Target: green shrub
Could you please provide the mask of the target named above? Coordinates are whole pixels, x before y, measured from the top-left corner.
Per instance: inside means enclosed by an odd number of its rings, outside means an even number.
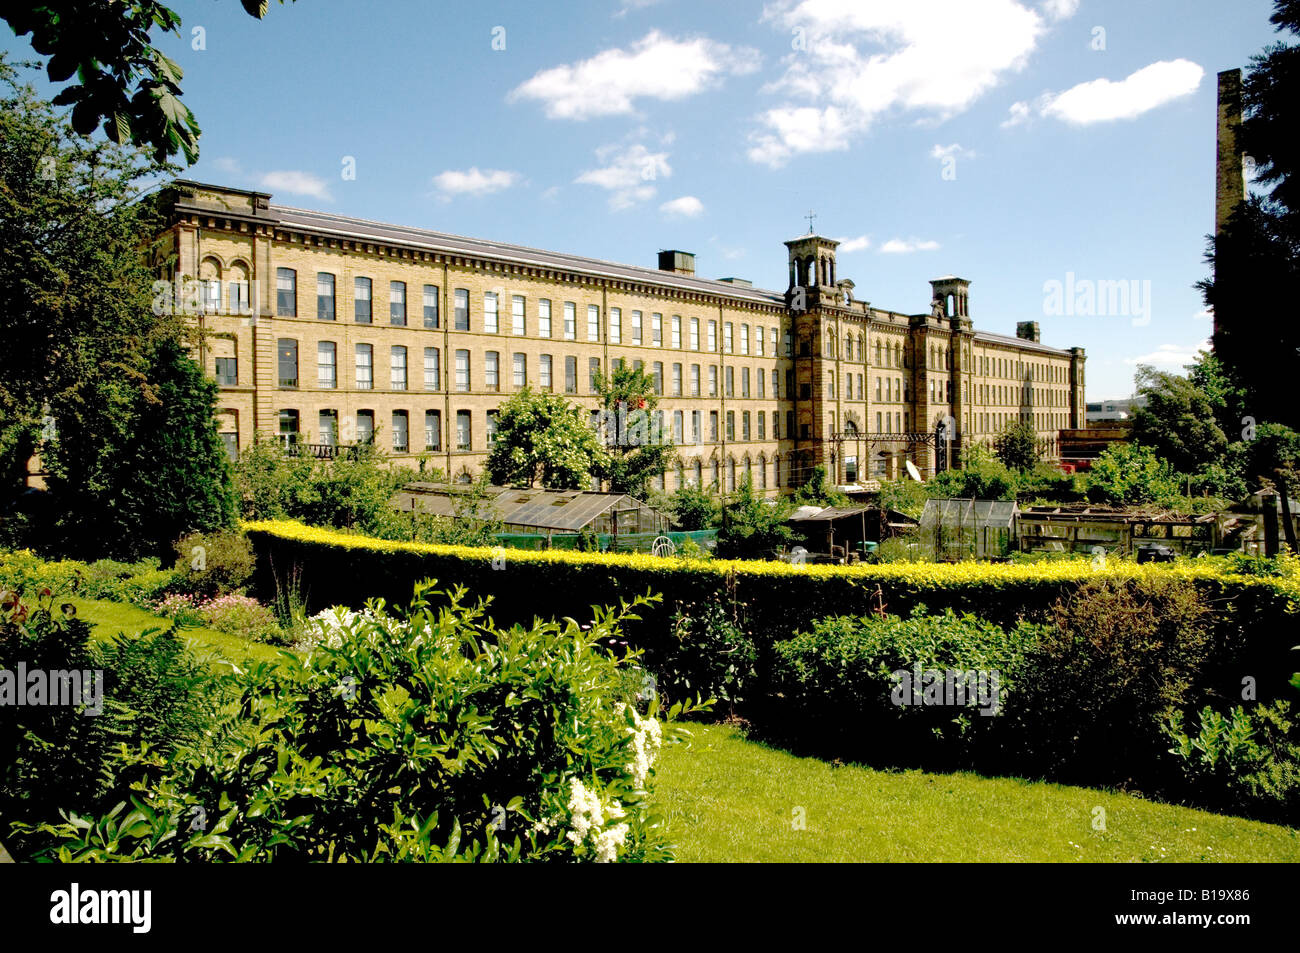
[[[973,734],[986,735],[1015,691],[1015,676],[1023,650],[1036,639],[1040,627],[1023,624],[1010,632],[970,614],[958,615],[950,610],[932,616],[920,605],[908,617],[872,615],[827,617],[773,647],[772,696],[763,711],[764,731],[799,744],[801,738],[820,737],[824,753],[864,759],[876,764],[951,766],[975,760]],[[943,705],[924,695],[924,688],[936,686],[930,673],[940,673],[945,687],[948,673],[974,673],[976,680],[960,698],[954,689]]]
[[[175,543],[177,583],[181,591],[210,598],[241,592],[251,579],[255,568],[255,560],[251,545],[241,531],[224,531],[212,533],[191,533]]]
[[[1016,676],[1017,700],[1007,713],[1007,766],[1033,766],[1034,772],[1066,782],[1159,785],[1165,780],[1153,773],[1165,749],[1161,725],[1169,714],[1205,700],[1214,648],[1209,604],[1189,583],[1173,579],[1150,579],[1141,587],[1129,581],[1103,577],[1086,583],[1056,602],[1052,624],[1026,652]]]
[[[1194,730],[1186,727],[1183,713],[1175,710],[1165,722],[1165,732],[1174,745],[1169,752],[1177,757],[1194,800],[1207,808],[1249,814],[1264,820],[1293,824],[1300,820],[1300,733],[1290,715],[1290,702],[1279,700],[1271,705],[1257,706],[1252,713],[1240,705],[1225,716],[1207,705],[1199,712]]]
[[[0,706],[0,836],[18,859],[26,859],[49,840],[33,827],[14,829],[10,825],[57,821],[59,808],[91,815],[107,809],[129,794],[130,786],[143,778],[140,769],[121,770],[119,750],[147,745],[164,756],[185,745],[218,743],[206,734],[223,702],[223,686],[205,663],[191,655],[171,631],[154,630],[91,644],[89,624],[57,607],[57,596],[20,600],[12,591],[0,599],[0,669],[14,670],[21,661],[28,670],[103,672],[100,714],[86,714],[72,705]]]
[[[61,842],[44,856],[58,860],[173,859],[191,861],[665,860],[671,856],[649,802],[655,754],[679,732],[661,725],[653,699],[646,718],[618,697],[626,689],[622,670],[630,662],[598,647],[617,637],[624,614],[599,609],[589,630],[571,620],[500,629],[484,616],[484,605],[465,606],[463,590],[444,594],[445,605],[435,610],[420,587],[408,613],[394,615],[376,601],[365,614],[337,613],[337,623],[307,655],[233,676],[241,686],[240,718],[246,726],[222,753],[198,747],[179,752],[169,765],[141,754],[133,758],[154,772],[140,796],[87,824],[74,819],[41,828]],[[197,829],[189,819],[197,813],[208,822]],[[669,720],[690,706],[673,707]]]
[[[154,606],[161,600],[179,589],[180,571],[175,569],[149,569],[124,579],[117,588],[116,600],[133,604],[148,611],[153,611]]]
[[[646,661],[659,677],[659,686],[670,698],[711,697],[727,702],[731,707],[742,700],[753,683],[758,652],[751,635],[729,607],[719,602],[680,606],[671,621],[671,636],[664,651],[650,654]]]

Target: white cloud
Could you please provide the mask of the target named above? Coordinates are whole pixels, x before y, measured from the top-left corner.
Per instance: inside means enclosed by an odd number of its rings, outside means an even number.
[[[758,117],[764,128],[751,136],[750,159],[776,167],[798,154],[848,148],[849,140],[868,131],[876,121],[892,111],[914,111],[929,119],[943,119],[962,112],[1010,73],[1022,68],[1049,26],[1043,14],[1016,0],[837,0],[779,0],[763,14],[792,34],[796,48],[784,58],[785,73],[767,89],[784,95],[787,100]]]
[[[687,195],[664,203],[660,205],[660,211],[672,216],[681,217],[696,217],[704,211],[704,204],[696,197]]]
[[[616,18],[621,17],[632,11],[644,9],[648,8],[662,2],[662,0],[622,0],[620,9],[615,12],[614,17]]]
[[[219,157],[211,160],[215,168],[225,174],[236,175],[242,173],[242,168],[239,160],[231,157]]]
[[[511,102],[523,99],[542,101],[547,117],[581,120],[593,117],[633,113],[636,98],[676,101],[697,94],[727,75],[752,72],[758,68],[758,53],[750,49],[739,49],[701,37],[679,40],[653,30],[629,49],[611,48],[583,61],[542,70],[510,92],[507,98]]]
[[[636,144],[631,146],[611,145],[600,148],[596,153],[597,160],[606,165],[581,173],[574,182],[595,185],[611,192],[609,202],[611,209],[618,210],[652,198],[656,193],[655,180],[672,176],[667,153],[650,153],[644,145]]]
[[[305,195],[328,201],[331,197],[325,180],[311,173],[295,170],[280,170],[265,173],[260,176],[259,183],[261,187],[273,192],[285,192],[293,194]]]
[[[937,144],[931,149],[930,157],[941,161],[951,158],[955,158],[972,159],[976,158],[976,153],[972,150],[966,148],[956,143],[945,146]]]
[[[870,245],[870,239],[866,234],[849,239],[842,239],[837,249],[839,253],[847,254],[867,249]]]
[[[1198,312],[1193,316],[1195,320],[1199,320],[1212,321],[1214,316],[1213,311],[1214,310],[1206,308]]]
[[[1124,119],[1132,119],[1195,91],[1204,75],[1203,67],[1185,59],[1152,63],[1117,82],[1102,78],[1079,84],[1063,92],[1048,97],[1040,108],[1042,113],[1069,123],[1081,125]]]
[[[1181,367],[1194,363],[1200,351],[1211,349],[1211,342],[1207,339],[1190,347],[1184,345],[1166,344],[1159,345],[1156,351],[1133,358],[1126,358],[1124,363],[1132,365],[1142,364],[1155,366],[1174,367]]]
[[[1056,21],[1066,19],[1072,16],[1078,9],[1080,0],[1046,0],[1042,5],[1043,13],[1051,20]]]
[[[435,176],[432,182],[445,199],[457,195],[471,195],[478,196],[490,194],[511,187],[519,182],[521,175],[512,171],[488,169],[482,171],[475,166],[467,170],[447,170]]]
[[[549,201],[555,199],[558,195],[560,191],[560,186],[551,186],[544,190],[539,197],[543,200]]]
[[[1024,123],[1028,121],[1032,112],[1031,105],[1027,102],[1021,101],[1012,104],[1009,110],[1008,118],[1001,123],[1002,128],[1013,127]]]
[[[922,251],[932,251],[940,248],[940,244],[935,240],[901,239],[891,239],[883,244],[879,249],[880,253],[893,254],[904,254]]]

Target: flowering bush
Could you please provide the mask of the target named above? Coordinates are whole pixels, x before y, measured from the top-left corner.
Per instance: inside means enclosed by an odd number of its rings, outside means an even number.
[[[272,610],[251,597],[235,594],[227,594],[200,604],[199,611],[203,623],[218,631],[243,637],[251,640],[277,642],[284,637]]]
[[[172,619],[182,625],[201,625],[204,621],[200,602],[196,597],[186,594],[174,593],[161,598],[149,608],[157,614]]]
[[[635,656],[615,656],[602,647],[647,599],[639,598],[619,611],[597,610],[589,630],[570,619],[502,629],[486,618],[484,604],[466,605],[463,589],[443,594],[446,604],[434,609],[421,585],[408,611],[396,613],[377,600],[363,613],[340,612],[314,620],[319,636],[311,652],[233,676],[243,687],[234,719],[242,727],[221,751],[195,746],[166,763],[138,753],[126,756],[149,766],[140,797],[90,824],[77,818],[42,829],[61,840],[47,859],[101,861],[129,859],[383,861],[657,861],[672,858],[650,800],[655,758],[661,747],[686,733],[672,721],[691,706],[676,704],[662,724],[653,697],[644,717],[623,699],[621,671]],[[200,829],[188,822],[200,807],[210,822]]]

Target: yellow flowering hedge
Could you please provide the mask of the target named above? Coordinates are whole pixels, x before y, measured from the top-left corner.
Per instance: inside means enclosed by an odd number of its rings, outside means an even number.
[[[1211,558],[1142,565],[1114,559],[1098,569],[1087,559],[1020,564],[964,563],[903,563],[853,566],[793,565],[775,561],[687,560],[647,555],[476,548],[379,540],[287,521],[262,521],[243,524],[258,556],[258,590],[271,596],[296,567],[301,573],[303,594],[312,610],[338,604],[356,607],[375,595],[405,605],[415,581],[434,577],[443,587],[463,583],[474,595],[491,596],[497,622],[530,622],[534,617],[584,619],[591,605],[613,605],[649,591],[664,594],[664,603],[645,615],[647,624],[668,617],[677,605],[723,600],[737,607],[761,643],[781,639],[819,617],[867,612],[883,603],[888,612],[905,614],[919,602],[936,611],[949,607],[1004,624],[1038,613],[1083,581],[1101,575],[1137,583],[1157,577],[1185,579],[1203,591],[1224,620],[1270,638],[1296,641],[1295,616],[1300,599],[1300,575],[1291,569],[1282,577],[1235,575],[1227,559]]]

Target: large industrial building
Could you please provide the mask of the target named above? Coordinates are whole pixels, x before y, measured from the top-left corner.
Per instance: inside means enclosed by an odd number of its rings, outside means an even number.
[[[621,361],[643,366],[660,391],[661,434],[679,447],[679,466],[664,476],[663,489],[693,482],[731,490],[748,474],[769,495],[800,482],[819,463],[836,483],[900,478],[909,460],[926,476],[956,462],[963,442],[990,441],[1009,421],[1028,420],[1055,456],[1059,430],[1085,427],[1084,350],[1044,345],[1036,322],[1019,322],[1016,337],[976,330],[971,322],[969,281],[951,275],[930,282],[929,307],[921,312],[887,311],[857,297],[854,281],[838,276],[835,241],[812,233],[785,242],[790,281],[784,291],[761,290],[740,279],[699,278],[692,254],[664,250],[653,269],[277,205],[264,193],[177,180],[160,193],[169,224],[157,266],[202,327],[200,358],[220,386],[219,429],[233,454],[262,434],[329,449],[368,440],[406,464],[422,458],[458,481],[478,474],[493,439],[497,406],[523,386],[564,394],[595,413],[595,377]]]

